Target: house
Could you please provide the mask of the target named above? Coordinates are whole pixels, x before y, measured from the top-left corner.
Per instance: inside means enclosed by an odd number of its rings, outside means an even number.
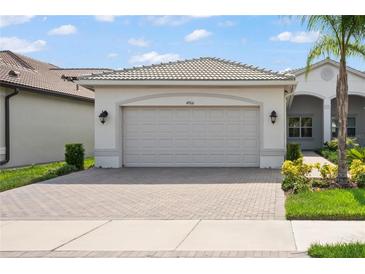
[[[296,77],[298,83],[294,93],[290,97],[288,101],[288,111],[287,109],[288,121],[287,126],[288,142],[300,143],[303,150],[315,150],[322,147],[323,143],[328,141],[337,136],[336,101],[336,86],[337,76],[340,64],[328,58],[313,65],[308,75],[305,74],[305,68],[291,71]],[[348,78],[348,90],[349,98],[347,135],[354,138],[355,136],[360,145],[365,146],[365,73],[349,67],[347,68]]]
[[[290,96],[296,85],[295,76],[277,73],[235,62],[214,58],[201,58],[134,68],[81,77],[77,80],[80,85],[95,90],[95,118],[100,117],[95,122],[95,154],[97,167],[184,167],[188,166],[205,167],[237,166],[244,167],[279,168],[283,162],[286,145],[286,97]]]
[[[65,69],[8,51],[0,51],[0,168],[55,161],[64,159],[64,144],[69,143],[84,143],[86,155],[92,155],[94,146],[94,140],[93,136],[94,128],[94,92],[73,82],[78,76],[94,73],[101,73],[107,69]]]

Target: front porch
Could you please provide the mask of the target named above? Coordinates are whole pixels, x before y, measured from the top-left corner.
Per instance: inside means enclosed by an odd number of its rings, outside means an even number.
[[[287,114],[287,143],[300,143],[303,150],[317,150],[322,147],[325,142],[329,141],[337,136],[337,123],[336,98],[330,98],[320,97],[315,94],[296,94],[288,105]],[[365,145],[365,96],[349,94],[348,123],[347,132],[349,137],[356,138],[361,147]]]

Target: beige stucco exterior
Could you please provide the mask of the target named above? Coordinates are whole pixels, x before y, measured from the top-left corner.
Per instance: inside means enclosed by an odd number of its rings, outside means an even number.
[[[71,98],[50,95],[31,92],[20,90],[19,94],[10,99],[10,161],[6,164],[0,167],[1,168],[64,160],[64,145],[68,143],[83,143],[85,148],[86,155],[92,155],[94,146],[94,103],[89,101],[83,101]],[[5,153],[4,96],[13,91],[0,87],[0,159],[4,160]]]
[[[284,158],[286,139],[285,127],[286,121],[286,111],[284,86],[194,86],[95,86],[95,145],[96,167],[111,167],[115,168],[123,166],[122,151],[122,125],[123,121],[122,112],[122,108],[128,106],[167,106],[192,107],[185,102],[193,101],[195,106],[259,106],[260,124],[260,167],[266,167],[279,168]],[[101,124],[97,118],[103,110],[107,110],[109,114],[108,118],[105,124]],[[269,115],[274,109],[278,115],[276,123],[272,125]]]

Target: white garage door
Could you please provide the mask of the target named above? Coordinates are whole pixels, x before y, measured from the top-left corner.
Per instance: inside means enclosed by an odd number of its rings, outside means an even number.
[[[195,167],[223,166],[234,167],[259,167],[259,113],[258,108],[228,107],[125,107],[123,111],[123,160],[124,166],[137,167]]]

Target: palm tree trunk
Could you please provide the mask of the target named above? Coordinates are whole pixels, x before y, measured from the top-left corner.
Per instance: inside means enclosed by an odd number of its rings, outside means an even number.
[[[344,187],[348,186],[348,181],[347,174],[348,170],[346,158],[346,149],[347,127],[348,105],[348,85],[346,67],[346,61],[344,56],[341,56],[340,62],[340,66],[339,75],[337,79],[336,95],[337,103],[338,127],[338,174],[337,181],[340,185]]]

